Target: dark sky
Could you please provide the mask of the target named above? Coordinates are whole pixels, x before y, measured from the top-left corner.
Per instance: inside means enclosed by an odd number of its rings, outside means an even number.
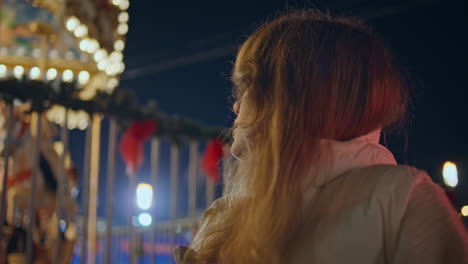
[[[235,55],[236,48],[255,26],[287,7],[309,7],[330,8],[334,12],[364,16],[387,41],[405,71],[409,73],[413,82],[413,108],[409,122],[403,133],[387,136],[387,143],[399,160],[429,171],[435,181],[440,181],[442,164],[446,160],[455,161],[459,167],[460,183],[456,193],[460,203],[468,203],[468,183],[465,176],[468,172],[468,131],[467,106],[468,102],[467,31],[466,1],[403,1],[366,1],[360,0],[336,1],[281,1],[271,0],[225,1],[132,1],[130,9],[130,27],[125,54],[127,69],[123,76],[122,86],[134,89],[142,103],[151,98],[156,100],[162,110],[170,114],[177,114],[200,120],[208,124],[229,126],[232,120],[229,97],[231,85],[227,79],[231,70],[231,63]]]

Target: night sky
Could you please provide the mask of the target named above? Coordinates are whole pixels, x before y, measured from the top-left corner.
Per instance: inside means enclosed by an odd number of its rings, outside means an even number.
[[[134,89],[141,103],[154,98],[162,111],[199,120],[211,125],[229,126],[232,121],[230,93],[231,85],[228,79],[237,48],[255,26],[287,8],[317,7],[328,8],[333,12],[363,16],[389,44],[402,67],[411,77],[413,93],[412,108],[408,122],[402,132],[388,135],[385,141],[401,163],[407,163],[428,171],[436,182],[441,182],[441,168],[444,161],[449,160],[456,162],[459,168],[460,183],[455,192],[460,204],[468,203],[468,183],[465,176],[468,172],[468,126],[467,122],[468,70],[466,1],[366,1],[362,0],[298,1],[243,1],[227,1],[132,1],[130,8],[130,26],[125,53],[126,70],[122,77],[121,87]],[[114,195],[114,201],[117,219],[126,215],[122,205],[125,195]],[[120,163],[116,192],[122,192],[126,185],[123,167]],[[157,200],[161,198],[168,186],[163,177]],[[140,179],[147,177],[149,164],[145,163]],[[167,170],[167,165],[163,164],[161,170]],[[101,202],[100,208],[101,216],[104,212]],[[167,210],[157,205],[156,210]]]

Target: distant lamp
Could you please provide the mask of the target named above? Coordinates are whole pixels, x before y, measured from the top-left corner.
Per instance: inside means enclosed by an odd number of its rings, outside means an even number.
[[[138,223],[142,226],[148,227],[149,226],[152,224],[152,216],[150,214],[146,213],[142,213],[138,215]]]
[[[138,184],[136,192],[137,203],[138,207],[144,210],[148,209],[151,207],[153,196],[153,189],[151,185],[143,183],[139,184]]]
[[[453,188],[457,186],[458,182],[458,173],[456,164],[452,162],[448,161],[444,163],[443,168],[443,179],[446,186]]]

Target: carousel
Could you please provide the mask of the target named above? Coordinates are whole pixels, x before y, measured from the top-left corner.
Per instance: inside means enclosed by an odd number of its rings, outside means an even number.
[[[85,101],[95,97],[97,93],[112,93],[119,83],[119,76],[125,69],[122,52],[125,46],[125,36],[128,30],[128,0],[0,0],[0,87],[11,86],[21,96],[14,96],[4,91],[0,108],[0,148],[2,153],[0,181],[1,200],[0,209],[0,263],[69,263],[78,237],[77,216],[77,187],[79,176],[70,156],[67,143],[69,130],[76,129],[85,130],[91,122],[89,113],[78,108],[72,109],[60,104],[60,94],[73,94],[74,98]],[[51,101],[44,92],[42,98],[34,98],[38,90],[45,85],[58,95]]]

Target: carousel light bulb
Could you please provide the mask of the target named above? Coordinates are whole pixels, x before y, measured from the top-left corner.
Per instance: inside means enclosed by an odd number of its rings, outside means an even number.
[[[33,48],[32,55],[33,57],[38,58],[39,58],[41,54],[41,50],[39,48],[35,48],[34,50]]]
[[[114,43],[114,49],[117,51],[122,51],[124,49],[125,45],[124,41],[120,39],[118,41],[117,39]]]
[[[71,70],[67,69],[63,72],[62,77],[63,81],[66,82],[71,82],[73,79],[73,72]]]
[[[99,61],[97,65],[97,68],[102,71],[106,70],[108,63],[107,59],[103,59]]]
[[[118,86],[119,82],[117,78],[111,78],[107,83],[107,90],[108,92],[112,92],[115,88],[116,87]]]
[[[112,4],[116,6],[119,6],[121,1],[122,0],[112,0]]]
[[[107,54],[106,50],[102,49],[98,49],[94,54],[94,60],[97,62],[99,62],[107,56]]]
[[[153,195],[153,189],[151,185],[145,183],[141,183],[137,185],[136,194],[136,198],[137,204],[140,209],[146,210],[150,208],[152,203]]]
[[[84,85],[88,83],[90,76],[88,72],[86,71],[81,71],[78,75],[78,83],[82,85]]]
[[[120,74],[124,72],[125,68],[125,64],[122,62],[121,61],[118,65],[119,67],[117,72]]]
[[[85,51],[87,51],[89,44],[89,40],[87,39],[82,39],[79,44],[79,46],[80,50]]]
[[[140,215],[139,213],[138,220],[139,224],[145,227],[147,227],[151,225],[152,223],[152,216],[150,214],[146,213],[141,213]]]
[[[123,11],[119,14],[118,18],[118,22],[121,23],[127,23],[129,19],[129,15],[128,12],[124,11]]]
[[[2,78],[6,77],[7,73],[7,68],[4,64],[0,64],[0,78]]]
[[[66,26],[67,30],[72,31],[76,29],[80,24],[80,22],[76,17],[72,16],[73,17],[69,17],[66,22]]]
[[[32,69],[31,67],[30,73],[29,75],[31,79],[36,80],[40,78],[40,69],[37,67],[33,67]]]
[[[46,76],[47,80],[51,81],[52,80],[56,78],[57,76],[57,70],[55,68],[51,68],[47,70]]]
[[[82,25],[80,25],[74,30],[74,34],[77,38],[81,38],[86,36],[87,34],[88,36],[88,29],[86,25],[80,24]]]
[[[130,4],[128,0],[120,0],[119,7],[122,10],[126,10],[128,9]]]
[[[85,130],[88,126],[88,120],[85,118],[82,119],[81,118],[78,124],[78,128],[81,130]]]
[[[115,51],[110,54],[110,58],[111,62],[115,62],[117,63],[122,61],[123,59],[123,55],[122,53],[118,51]]]
[[[15,66],[14,69],[13,74],[16,79],[18,79],[22,78],[22,77],[24,73],[24,69],[23,67],[18,65],[19,66]]]
[[[93,53],[97,51],[100,47],[99,42],[95,39],[89,39],[87,52],[89,53]]]
[[[125,35],[128,31],[128,24],[126,23],[122,23],[118,25],[117,29],[117,33],[120,35]]]

